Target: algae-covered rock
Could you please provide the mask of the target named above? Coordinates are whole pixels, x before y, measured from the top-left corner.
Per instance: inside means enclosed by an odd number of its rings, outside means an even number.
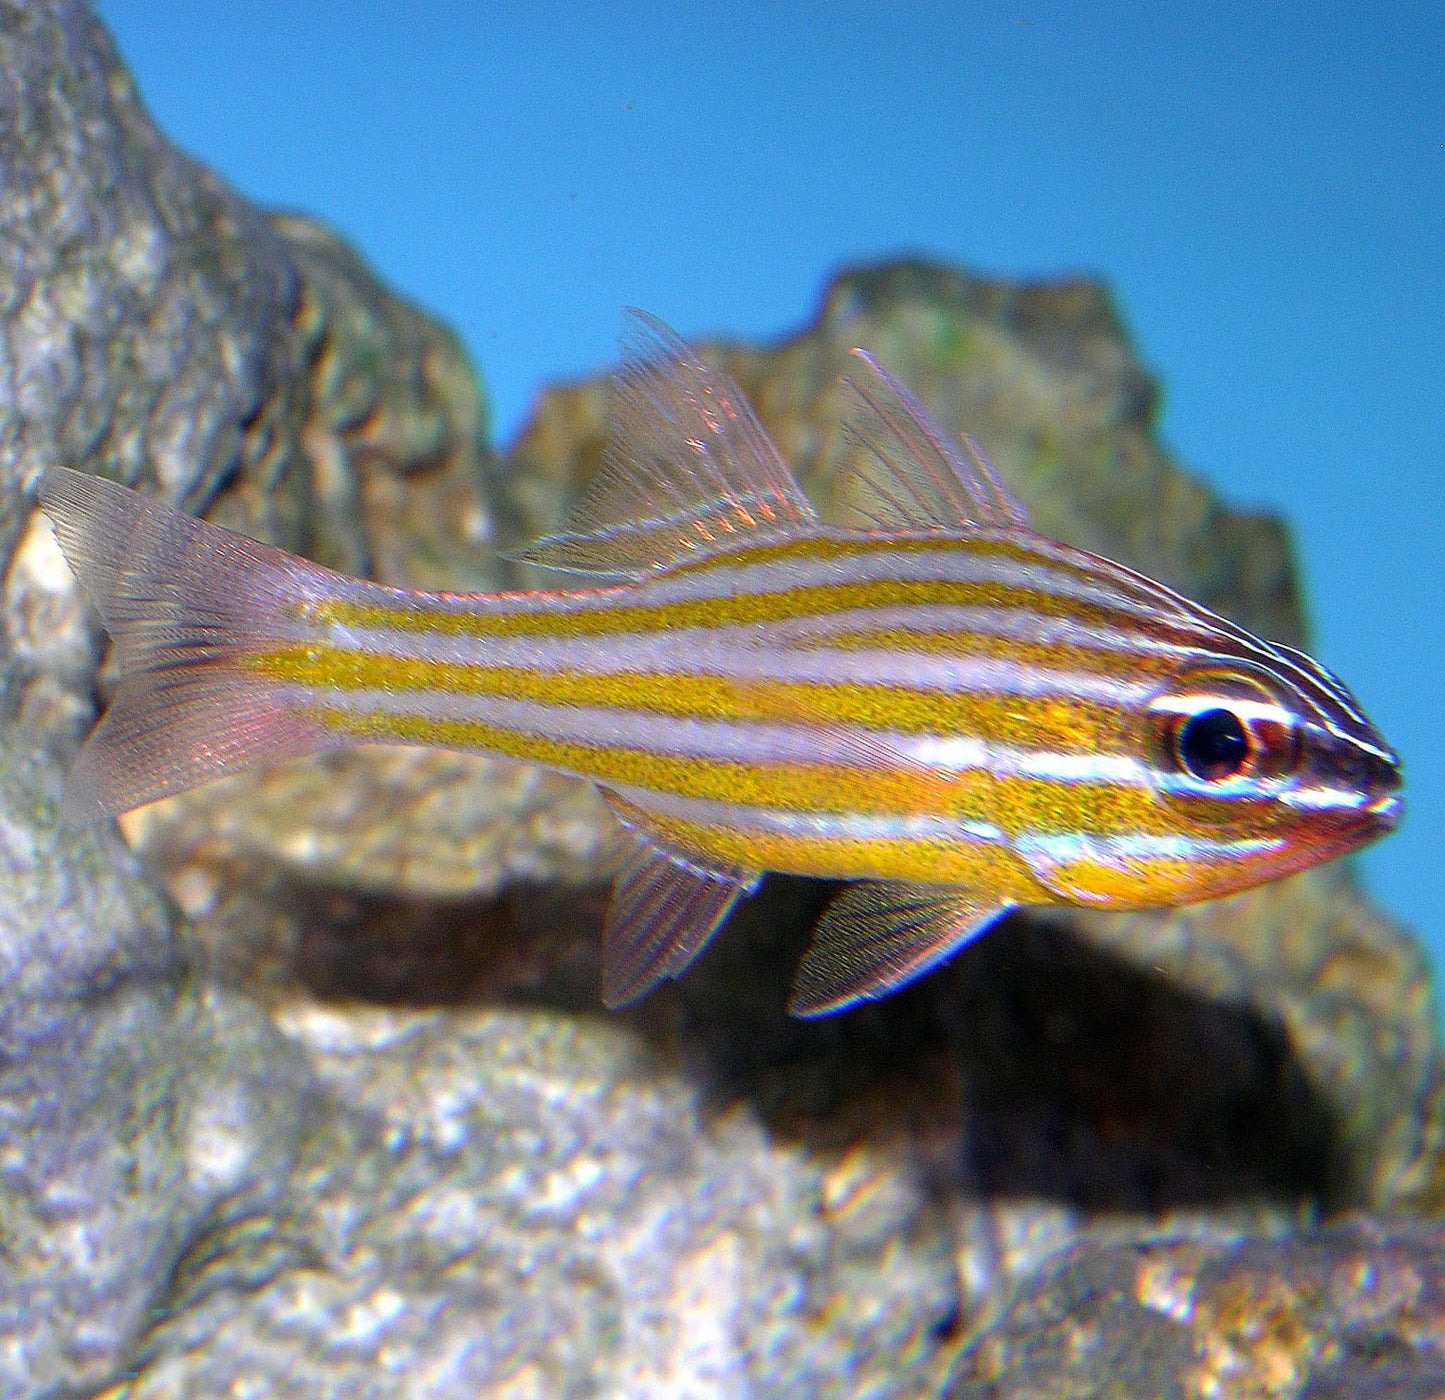
[[[1164,1369],[1130,1369],[1129,1340],[1158,1334],[1222,1395],[1237,1374],[1290,1394],[1431,1374],[1441,1266],[1437,1236],[1409,1223],[1310,1233],[1320,1214],[1445,1208],[1445,1084],[1421,950],[1335,869],[1190,910],[1118,917],[1022,912],[899,996],[817,1024],[783,1014],[788,975],[829,888],[777,878],[744,905],[689,976],[618,1017],[598,1008],[597,947],[613,828],[590,789],[534,770],[452,754],[376,750],[293,764],[146,809],[116,832],[58,828],[59,771],[105,694],[104,643],[27,492],[52,460],[103,471],[340,566],[402,584],[476,589],[524,581],[496,552],[549,527],[601,457],[609,391],[604,381],[551,390],[504,462],[486,448],[483,397],[454,337],[383,287],[337,236],[301,217],[257,212],[154,130],[100,25],[76,2],[0,5],[0,993],[0,1395],[528,1395],[1021,1394],[1051,1367],[1080,1393],[1144,1394]],[[1047,531],[1127,561],[1284,641],[1303,635],[1285,534],[1275,522],[1230,511],[1168,458],[1153,434],[1155,392],[1102,288],[1081,280],[1021,286],[914,263],[847,272],[828,288],[816,322],[779,347],[706,349],[736,374],[825,512],[835,492],[838,375],[851,345],[868,345],[951,427],[975,432]]]

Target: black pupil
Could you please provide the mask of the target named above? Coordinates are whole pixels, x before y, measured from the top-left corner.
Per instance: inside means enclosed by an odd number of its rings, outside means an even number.
[[[1184,768],[1195,777],[1208,781],[1216,781],[1236,775],[1245,767],[1249,754],[1249,740],[1242,721],[1230,710],[1219,708],[1204,711],[1189,718],[1178,731],[1177,746],[1179,758]]]

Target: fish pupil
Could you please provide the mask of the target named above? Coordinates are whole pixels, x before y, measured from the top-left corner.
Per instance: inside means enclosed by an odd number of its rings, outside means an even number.
[[[1222,708],[1213,708],[1191,716],[1181,725],[1176,738],[1176,751],[1181,766],[1193,776],[1205,781],[1219,781],[1236,775],[1244,769],[1250,756],[1250,741],[1244,725],[1235,712]]]

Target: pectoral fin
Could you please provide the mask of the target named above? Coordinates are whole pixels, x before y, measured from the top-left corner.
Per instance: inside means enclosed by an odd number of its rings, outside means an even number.
[[[1148,889],[1157,872],[1141,842],[1150,838],[1127,838],[1071,833],[1022,839],[1016,845],[1035,879],[1066,902],[1104,907],[1126,905],[1137,900],[1139,891]]]
[[[741,896],[755,888],[761,876],[756,872],[710,866],[668,845],[638,822],[639,815],[615,800],[612,804],[629,828],[633,842],[616,881],[603,932],[603,1003],[613,1010],[641,998],[662,980],[679,977],[705,947]]]
[[[800,1017],[822,1016],[887,994],[940,963],[1012,908],[1011,904],[954,887],[870,881],[848,885],[825,911],[796,975],[787,1009]]]

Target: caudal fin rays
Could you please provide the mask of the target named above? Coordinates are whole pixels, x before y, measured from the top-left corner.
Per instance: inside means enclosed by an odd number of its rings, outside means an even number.
[[[245,658],[270,641],[296,639],[300,601],[339,577],[321,567],[191,517],[106,479],[53,467],[43,475],[38,494],[62,551],[112,634],[121,683],[109,709],[79,755],[68,778],[63,810],[70,821],[84,822],[110,816],[246,768],[336,746],[336,738],[281,694],[276,684],[244,666]]]

